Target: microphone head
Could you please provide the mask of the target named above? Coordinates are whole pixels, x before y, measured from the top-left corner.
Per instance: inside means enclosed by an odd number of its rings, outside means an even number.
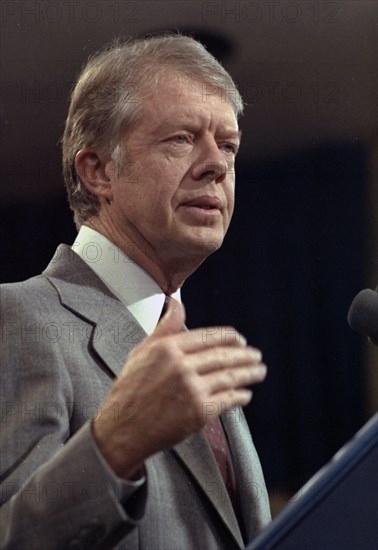
[[[378,292],[370,289],[360,291],[354,299],[350,307],[348,314],[348,323],[351,328],[357,332],[368,337],[372,343],[378,346]]]

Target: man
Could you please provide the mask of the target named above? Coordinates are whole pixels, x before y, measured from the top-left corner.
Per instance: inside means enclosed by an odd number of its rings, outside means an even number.
[[[241,548],[269,519],[269,506],[260,466],[241,408],[252,399],[248,386],[263,381],[266,371],[259,351],[246,345],[245,339],[229,326],[187,330],[179,290],[188,276],[223,242],[234,207],[234,163],[240,140],[237,118],[242,109],[242,101],[229,75],[199,43],[185,36],[164,36],[114,46],[94,57],[83,71],[74,90],[63,140],[63,162],[68,194],[79,232],[72,249],[62,244],[44,274],[23,283],[6,285],[1,289],[3,394],[1,539],[3,548],[95,548],[192,549]]]

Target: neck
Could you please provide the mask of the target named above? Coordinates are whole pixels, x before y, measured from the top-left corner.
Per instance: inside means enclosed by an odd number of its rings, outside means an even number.
[[[205,258],[203,254],[190,257],[179,256],[173,257],[161,250],[157,251],[140,235],[133,234],[132,239],[128,236],[122,235],[113,227],[109,227],[108,224],[104,224],[100,218],[91,218],[85,222],[85,225],[99,232],[111,241],[117,246],[133,261],[140,266],[154,279],[165,294],[169,295],[181,288],[185,281],[199,266],[203,262]]]

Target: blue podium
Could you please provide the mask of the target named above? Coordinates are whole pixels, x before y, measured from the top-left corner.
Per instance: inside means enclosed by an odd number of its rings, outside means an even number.
[[[375,415],[346,445],[341,448],[331,460],[316,474],[309,481],[263,532],[247,546],[248,550],[378,550],[378,415]]]

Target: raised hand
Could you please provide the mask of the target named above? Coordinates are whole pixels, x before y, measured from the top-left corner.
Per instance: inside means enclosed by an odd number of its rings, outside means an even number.
[[[210,418],[238,405],[245,406],[250,401],[252,393],[246,386],[262,382],[266,375],[266,368],[261,361],[261,352],[246,345],[245,339],[231,327],[211,327],[182,332],[185,316],[183,305],[171,299],[166,313],[152,334],[131,352],[118,379],[114,383],[100,415],[93,423],[93,434],[102,454],[119,477],[130,478],[140,471],[145,459],[157,452],[171,447],[195,432],[199,432]]]

